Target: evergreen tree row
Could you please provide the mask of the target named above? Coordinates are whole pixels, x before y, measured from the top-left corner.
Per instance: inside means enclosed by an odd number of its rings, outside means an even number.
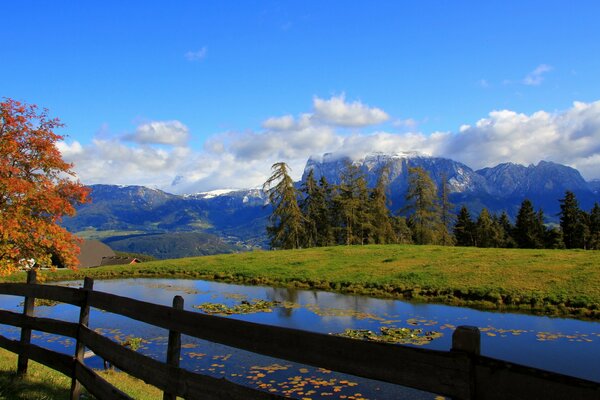
[[[449,190],[447,180],[443,177],[438,196],[438,188],[423,168],[409,168],[406,206],[395,214],[390,211],[387,196],[389,181],[389,170],[386,166],[381,170],[375,188],[368,189],[366,178],[358,166],[348,163],[341,173],[339,185],[330,185],[323,175],[317,183],[312,170],[298,190],[289,174],[289,167],[284,163],[277,163],[272,166],[273,173],[264,186],[273,209],[267,231],[272,248],[288,249],[340,245],[408,243],[511,248],[569,248],[600,249],[600,206],[596,203],[589,213],[580,209],[574,194],[568,191],[560,202],[560,226],[548,227],[544,222],[544,214],[541,209],[536,211],[532,203],[526,199],[521,203],[514,225],[505,211],[500,215],[494,215],[484,208],[474,220],[464,204],[456,216],[453,212],[454,206],[449,201]]]
[[[491,215],[485,207],[474,222],[468,210],[465,206],[460,209],[454,229],[456,244],[460,246],[537,248],[560,249],[565,248],[600,249],[600,207],[597,202],[589,213],[580,209],[574,193],[567,190],[564,198],[560,200],[560,225],[548,227],[544,222],[544,214],[541,209],[536,212],[531,201],[527,199],[522,202],[514,226],[505,212],[499,216]]]
[[[389,209],[387,194],[389,183],[389,171],[386,166],[381,170],[375,187],[370,190],[367,186],[366,178],[358,166],[348,163],[341,173],[339,185],[330,185],[324,176],[317,182],[311,170],[301,187],[297,189],[289,175],[289,169],[285,163],[277,163],[272,166],[273,173],[263,187],[267,193],[273,209],[267,231],[272,248],[301,248],[338,245],[409,243],[426,244],[453,244],[454,240],[448,228],[453,220],[450,210],[452,206],[448,201],[447,188],[442,191],[445,195],[440,200],[437,195],[437,188],[424,170],[420,168],[409,168],[409,190],[407,196],[407,207],[401,212],[411,214],[408,218],[392,214]]]

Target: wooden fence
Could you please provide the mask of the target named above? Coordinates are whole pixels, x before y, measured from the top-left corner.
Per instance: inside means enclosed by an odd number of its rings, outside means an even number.
[[[82,289],[36,284],[35,272],[29,272],[27,283],[0,283],[0,294],[25,296],[23,314],[0,310],[0,323],[22,328],[20,340],[10,340],[0,335],[0,346],[18,354],[17,374],[26,374],[29,358],[72,377],[71,399],[78,399],[83,386],[98,399],[130,399],[127,395],[111,385],[83,363],[84,349],[89,349],[121,370],[164,391],[164,399],[174,399],[178,396],[189,399],[279,399],[284,397],[179,368],[179,360],[182,334],[273,357],[358,376],[410,387],[458,399],[600,399],[600,383],[585,380],[486,357],[480,355],[480,333],[476,327],[458,327],[454,332],[451,352],[364,341],[286,328],[258,324],[183,310],[183,298],[175,296],[172,308],[93,290],[93,279],[86,278]],[[121,345],[88,328],[90,306],[170,330],[166,362],[157,361]],[[79,323],[74,323],[34,316],[34,298],[53,300],[80,307]],[[46,349],[30,343],[32,329],[77,339],[75,354],[71,356]]]

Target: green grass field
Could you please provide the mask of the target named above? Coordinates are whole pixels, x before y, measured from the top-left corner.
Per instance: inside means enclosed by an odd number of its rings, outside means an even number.
[[[71,378],[33,361],[29,361],[28,371],[25,377],[21,378],[16,377],[17,355],[4,349],[0,348],[0,400],[68,400],[71,384]],[[162,392],[156,388],[145,383],[122,372],[110,371],[98,371],[102,377],[135,399],[146,400],[152,400],[162,398]],[[85,398],[92,398],[88,394]]]
[[[585,318],[600,318],[600,251],[563,250],[486,249],[454,247],[401,245],[371,245],[367,246],[343,246],[284,251],[264,251],[157,261],[130,266],[115,266],[73,271],[44,272],[43,276],[49,280],[80,279],[85,275],[100,279],[136,277],[193,278],[258,285],[326,290],[367,295],[495,309],[518,309],[522,311]],[[24,274],[16,274],[4,280],[24,281]]]

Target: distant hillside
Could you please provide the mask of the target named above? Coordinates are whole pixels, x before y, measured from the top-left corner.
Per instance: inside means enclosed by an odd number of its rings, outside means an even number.
[[[238,252],[248,250],[241,246],[227,243],[221,238],[215,235],[199,232],[176,232],[174,233],[148,234],[125,236],[118,236],[105,239],[104,242],[114,250],[131,253],[140,253],[152,256],[158,259],[167,259],[208,255]]]

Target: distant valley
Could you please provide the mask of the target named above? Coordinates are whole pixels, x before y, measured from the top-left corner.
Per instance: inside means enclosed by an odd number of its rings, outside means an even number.
[[[186,195],[174,195],[161,190],[138,186],[90,185],[92,203],[80,206],[76,216],[62,221],[65,227],[83,237],[100,239],[116,250],[149,254],[159,258],[168,258],[243,251],[251,249],[268,247],[265,229],[271,210],[261,189],[225,190]],[[560,164],[542,161],[536,165],[525,166],[511,163],[501,164],[492,168],[474,170],[464,164],[453,160],[416,154],[394,153],[373,153],[355,162],[366,175],[369,186],[373,187],[383,167],[387,165],[390,171],[390,183],[389,190],[390,208],[394,212],[402,208],[408,180],[408,166],[423,167],[439,186],[444,178],[448,180],[451,192],[450,200],[459,208],[464,203],[475,215],[484,207],[495,213],[506,211],[513,219],[524,198],[530,199],[536,207],[544,210],[548,223],[556,222],[559,209],[558,199],[563,197],[566,189],[576,194],[582,209],[589,210],[595,201],[600,200],[600,181],[586,182],[577,170]],[[317,179],[324,175],[331,184],[339,184],[339,175],[350,158],[331,154],[308,159],[302,179],[313,169]]]

